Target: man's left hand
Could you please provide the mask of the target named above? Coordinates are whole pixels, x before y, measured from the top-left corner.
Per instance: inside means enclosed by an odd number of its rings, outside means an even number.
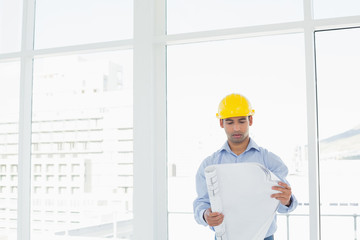
[[[272,198],[275,198],[280,201],[280,203],[286,206],[288,206],[291,204],[290,200],[292,192],[291,191],[291,187],[285,183],[283,182],[278,182],[279,186],[273,186],[272,189],[275,190],[280,191],[280,193],[276,193],[271,195]]]

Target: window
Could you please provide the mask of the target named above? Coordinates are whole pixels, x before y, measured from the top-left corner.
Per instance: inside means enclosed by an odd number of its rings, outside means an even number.
[[[44,48],[66,46],[80,44],[92,43],[125,39],[132,38],[132,23],[133,19],[132,8],[133,0],[127,0],[118,1],[108,0],[79,0],[75,1],[69,0],[57,0],[53,1],[41,0],[36,0],[36,21],[35,44],[35,48]],[[60,76],[50,74],[49,77],[58,77]],[[79,87],[78,91],[82,91]]]
[[[17,194],[17,186],[12,186],[11,189],[11,193],[13,194]]]
[[[329,18],[339,17],[343,17],[359,15],[360,13],[360,5],[359,1],[353,0],[329,0],[331,1],[323,0],[315,0],[313,1],[314,5],[314,15],[316,19]]]
[[[67,168],[66,164],[59,164],[58,170],[59,168],[59,173],[65,173],[67,169]]]
[[[302,8],[303,10],[303,3],[299,0],[288,1],[284,0],[274,1],[259,0],[253,1],[214,0],[199,0],[195,1],[185,0],[167,0],[167,34],[202,31],[227,28],[242,27],[265,24],[289,22],[292,21],[298,21],[303,19]]]
[[[295,194],[301,204],[289,217],[290,239],[302,239],[308,237],[308,218],[299,217],[296,213],[308,213],[308,192],[306,147],[307,143],[306,124],[306,101],[303,34],[293,34],[256,38],[211,42],[173,46],[168,47],[168,95],[168,168],[171,172],[168,179],[169,203],[169,240],[185,239],[188,232],[183,228],[190,229],[196,239],[212,238],[213,233],[198,226],[193,218],[192,209],[192,203],[196,196],[194,177],[202,160],[220,148],[226,142],[226,135],[219,126],[219,122],[215,115],[220,101],[224,96],[233,92],[239,92],[248,97],[255,109],[254,123],[250,130],[250,135],[259,145],[280,156],[290,170],[287,179],[291,184]],[[279,214],[277,236],[287,236],[286,216]],[[301,224],[301,231],[297,226]]]
[[[41,168],[42,168],[41,164],[35,164],[34,167],[34,173],[41,173]]]
[[[124,197],[113,192],[119,187],[133,186],[132,178],[125,182],[117,181],[117,174],[114,170],[119,166],[121,159],[117,153],[118,149],[123,149],[123,139],[119,136],[114,139],[118,128],[132,128],[131,107],[132,109],[132,50],[127,50],[84,54],[75,54],[63,56],[40,58],[34,59],[33,116],[33,121],[45,124],[56,122],[63,123],[54,125],[45,132],[38,132],[39,138],[44,134],[52,134],[54,139],[61,139],[61,142],[57,142],[57,147],[52,149],[52,153],[60,157],[48,158],[44,156],[41,160],[46,166],[46,170],[49,175],[44,182],[38,183],[39,187],[45,188],[48,195],[53,194],[64,200],[62,207],[58,201],[51,205],[41,205],[45,211],[53,211],[59,208],[79,211],[75,221],[70,222],[62,228],[68,231],[68,235],[81,237],[84,233],[72,230],[78,229],[80,224],[94,229],[94,235],[97,227],[106,224],[132,220],[132,209],[126,209],[121,202]],[[100,133],[95,134],[96,139],[84,138],[80,135],[65,133],[79,131],[92,132],[93,128],[89,122],[95,118],[101,118],[105,123]],[[118,79],[108,77],[108,87],[104,88],[104,76],[109,74],[114,65],[123,68],[123,87],[120,89],[110,83]],[[32,239],[36,240],[43,237],[42,233],[57,235],[59,229],[54,225],[45,221],[42,225],[38,225],[39,232],[32,229]],[[74,150],[68,147],[70,143],[80,142],[87,148],[79,150],[74,157],[73,153]],[[86,200],[93,200],[101,201],[108,200],[107,210],[99,206],[95,206]],[[87,88],[96,88],[100,90],[96,92],[91,91],[81,92],[84,80]],[[46,215],[40,217],[32,214],[32,221],[45,220]],[[32,195],[33,200],[45,200],[43,195]],[[119,228],[118,239],[124,237],[123,229]],[[106,228],[106,235],[113,235],[113,229]],[[127,175],[132,176],[132,168],[127,168]],[[107,113],[102,113],[98,110],[102,108],[107,108]],[[132,145],[128,145],[125,151],[132,151]],[[126,198],[132,201],[132,194],[126,194]],[[54,221],[62,220],[54,216]],[[65,235],[63,239],[68,239]]]
[[[67,175],[59,175],[58,179],[59,181],[59,183],[65,182],[67,178]]]
[[[49,194],[53,194],[54,192],[54,187],[46,187],[46,193]]]
[[[360,97],[358,93],[360,72],[358,65],[360,58],[360,48],[358,43],[360,39],[360,28],[318,32],[315,34],[316,40],[317,72],[319,113],[319,143],[320,171],[321,231],[323,239],[337,238],[346,239],[355,239],[360,233],[355,224],[359,219],[359,210],[360,196],[357,191],[351,190],[357,188],[357,184],[360,180],[360,115],[358,110],[360,101]],[[344,229],[340,232],[335,230],[339,228]]]
[[[17,173],[17,165],[13,165],[15,164],[11,165],[11,173]]]
[[[0,109],[1,113],[0,122],[0,145],[2,149],[0,157],[0,171],[2,178],[9,180],[1,182],[0,191],[1,207],[5,209],[5,212],[0,214],[0,217],[4,219],[3,228],[0,228],[0,236],[9,236],[9,240],[16,240],[16,225],[11,219],[18,213],[11,204],[13,198],[17,198],[17,181],[15,181],[17,177],[18,151],[18,138],[19,104],[19,96],[20,64],[18,61],[4,62],[0,62]],[[18,19],[13,22],[3,21],[7,15],[11,19],[18,17],[17,7],[20,7],[19,1],[0,1],[0,54],[5,49],[1,47],[7,46],[6,49],[10,51],[17,49],[18,32]],[[2,7],[6,6],[13,10],[14,15],[10,17],[9,13]],[[10,35],[6,36],[1,33],[2,32]],[[14,31],[11,35],[11,27]],[[10,210],[14,210],[11,215]]]
[[[54,181],[54,175],[46,175],[46,181],[52,183],[50,182]]]
[[[58,189],[58,193],[61,195],[66,195],[67,188],[65,187],[59,187]]]
[[[20,49],[21,38],[22,4],[22,0],[1,0],[0,3],[0,54],[5,53],[19,51]]]
[[[47,164],[46,167],[46,172],[49,173],[53,173],[54,171],[54,164]]]
[[[41,175],[34,175],[34,182],[38,182],[41,181],[42,177]]]

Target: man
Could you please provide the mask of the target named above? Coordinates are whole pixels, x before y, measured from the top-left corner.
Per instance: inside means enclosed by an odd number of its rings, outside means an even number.
[[[280,204],[277,212],[284,213],[293,211],[297,205],[297,201],[291,190],[286,178],[288,171],[286,166],[279,157],[265,149],[258,146],[249,136],[249,128],[253,123],[253,116],[255,112],[252,108],[249,101],[243,95],[237,94],[230,94],[223,99],[219,105],[217,116],[220,122],[220,126],[224,129],[227,136],[227,142],[217,151],[205,159],[199,167],[196,177],[196,183],[197,197],[193,203],[195,220],[200,224],[212,227],[220,225],[224,219],[224,214],[211,211],[204,170],[207,166],[215,164],[237,163],[244,162],[256,162],[262,164],[272,172],[280,179],[279,186],[273,186],[272,189],[280,192],[271,195],[272,198],[278,199]],[[270,240],[274,239],[273,235],[276,230],[276,215],[267,233],[265,240]]]

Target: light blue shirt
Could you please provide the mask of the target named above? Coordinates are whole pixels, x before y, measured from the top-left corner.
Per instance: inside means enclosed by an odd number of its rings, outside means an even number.
[[[201,164],[196,175],[196,185],[197,197],[193,203],[194,215],[196,221],[200,224],[206,226],[208,225],[203,217],[204,211],[210,207],[209,197],[208,195],[204,171],[207,166],[217,164],[219,164],[249,162],[255,162],[263,165],[272,172],[283,182],[289,184],[286,179],[288,173],[288,169],[281,159],[276,155],[264,148],[260,147],[250,138],[250,140],[246,150],[238,156],[232,152],[227,142],[217,151],[205,159]],[[288,207],[284,205],[280,204],[278,210],[279,213],[287,213],[293,211],[296,207],[298,203],[294,195],[291,195],[291,205]],[[266,237],[273,235],[277,229],[276,220],[276,215],[266,235]]]

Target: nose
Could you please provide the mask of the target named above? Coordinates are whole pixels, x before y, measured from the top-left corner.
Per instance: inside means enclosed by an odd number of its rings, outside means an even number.
[[[234,129],[235,131],[239,131],[240,129],[240,124],[235,123],[234,125]]]

